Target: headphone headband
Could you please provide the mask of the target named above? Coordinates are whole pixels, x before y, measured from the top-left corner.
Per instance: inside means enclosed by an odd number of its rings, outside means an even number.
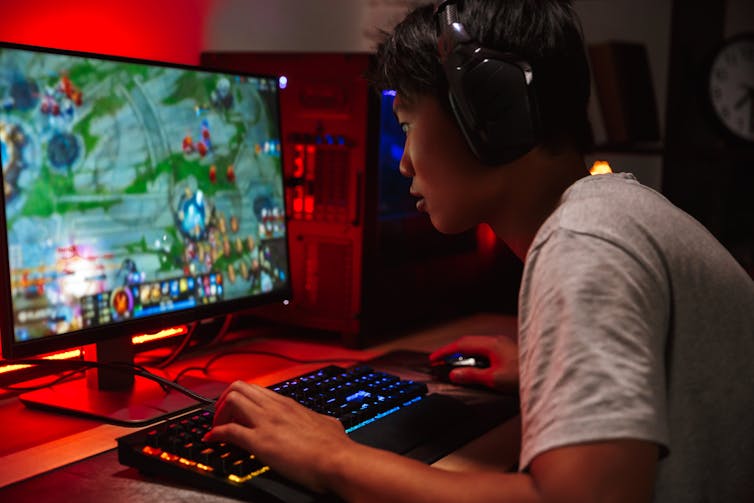
[[[510,53],[503,53],[482,47],[466,31],[458,16],[457,0],[445,0],[437,6],[434,14],[438,32],[438,52],[448,83],[449,100],[457,121],[472,151],[483,163],[493,165],[508,163],[529,151],[537,142],[537,132],[539,125],[536,104],[531,86],[534,76],[530,65],[520,57]]]

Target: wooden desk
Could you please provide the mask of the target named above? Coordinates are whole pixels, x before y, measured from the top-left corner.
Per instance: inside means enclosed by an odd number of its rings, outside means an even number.
[[[118,464],[115,439],[135,430],[129,428],[102,424],[89,420],[51,414],[27,409],[14,398],[0,401],[0,427],[3,434],[3,443],[0,447],[0,501],[22,501],[27,496],[37,503],[51,499],[60,500],[62,490],[66,501],[101,501],[109,492],[127,500],[156,500],[160,491],[168,501],[223,501],[227,499],[184,488],[173,487],[140,478],[136,471]],[[335,344],[323,344],[315,341],[266,338],[250,340],[243,348],[281,353],[302,359],[329,358],[367,359],[392,350],[401,349],[430,351],[465,334],[516,333],[515,319],[500,315],[480,314],[424,329],[362,351],[350,350]],[[517,463],[520,433],[519,421],[515,419],[502,424],[435,463],[437,467],[450,470],[508,470]],[[295,364],[275,358],[239,354],[222,360],[212,367],[209,377],[228,382],[239,378],[268,386],[323,365],[321,364]],[[168,373],[169,377],[187,366],[197,365],[196,358],[174,363]]]

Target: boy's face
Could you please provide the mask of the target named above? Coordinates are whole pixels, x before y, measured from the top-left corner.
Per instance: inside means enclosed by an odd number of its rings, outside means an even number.
[[[451,234],[465,231],[484,220],[486,201],[491,189],[486,183],[484,173],[490,169],[482,166],[469,149],[458,126],[443,108],[436,98],[424,95],[410,102],[397,95],[394,101],[393,110],[406,135],[404,152],[400,162],[400,172],[404,176],[412,179],[410,193],[417,198],[417,210],[428,213],[434,227],[441,232]]]

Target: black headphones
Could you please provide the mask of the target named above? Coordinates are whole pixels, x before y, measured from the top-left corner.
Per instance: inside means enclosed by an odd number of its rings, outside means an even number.
[[[445,0],[436,8],[435,17],[438,27],[438,51],[448,83],[450,104],[457,121],[474,155],[484,164],[495,165],[508,163],[520,157],[532,149],[538,142],[540,122],[534,92],[531,85],[534,77],[530,64],[512,54],[499,52],[482,47],[468,35],[458,19],[456,0]]]

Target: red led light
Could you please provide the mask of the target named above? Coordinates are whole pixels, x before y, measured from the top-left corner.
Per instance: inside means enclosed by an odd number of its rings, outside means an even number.
[[[304,176],[304,145],[294,145],[294,155],[293,164],[294,168],[292,176],[295,178],[300,178]]]
[[[308,215],[309,215],[313,214],[314,210],[315,201],[313,196],[305,196],[304,201],[304,212]]]
[[[303,201],[302,197],[298,197],[294,199],[293,200],[293,212],[296,213],[301,213],[303,210]]]

